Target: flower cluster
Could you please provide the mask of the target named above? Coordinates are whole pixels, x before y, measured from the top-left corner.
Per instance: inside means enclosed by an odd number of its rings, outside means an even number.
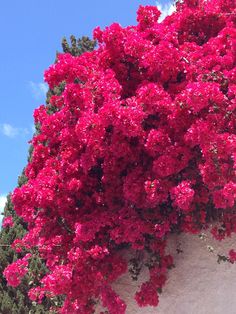
[[[8,284],[14,287],[16,287],[20,284],[21,280],[25,275],[28,271],[28,267],[27,269],[28,264],[28,260],[31,256],[32,255],[28,253],[21,259],[19,259],[11,264],[7,266],[3,273],[7,280]]]
[[[233,0],[186,0],[177,3],[177,11],[158,23],[160,13],[156,7],[140,7],[138,11],[138,25],[123,28],[118,24],[113,24],[103,30],[96,28],[93,36],[99,43],[98,49],[75,57],[67,53],[58,55],[57,62],[45,72],[45,79],[51,89],[60,86],[65,86],[61,94],[53,95],[49,101],[53,111],[42,105],[34,113],[35,122],[41,131],[32,139],[33,153],[26,169],[27,183],[14,191],[12,199],[16,213],[28,224],[28,231],[22,240],[27,249],[37,247],[41,258],[45,260],[49,272],[41,281],[41,286],[30,291],[31,298],[64,295],[65,301],[60,313],[92,314],[98,300],[113,314],[125,313],[126,305],[110,286],[120,275],[127,271],[128,262],[122,255],[123,249],[148,253],[150,258],[148,262],[150,277],[136,294],[135,298],[140,306],[157,306],[161,289],[165,283],[168,270],[173,263],[172,259],[165,251],[168,235],[174,231],[196,233],[207,228],[214,222],[218,225],[211,231],[217,239],[221,239],[236,231],[235,197],[236,196],[236,4]],[[10,285],[15,286],[27,269],[18,261],[4,271]],[[230,259],[235,261],[235,252],[231,251]]]
[[[232,248],[229,252],[229,259],[231,263],[232,263],[236,262],[236,250],[235,252]]]
[[[12,216],[8,216],[3,219],[2,227],[4,228],[8,227],[12,227],[14,224]]]

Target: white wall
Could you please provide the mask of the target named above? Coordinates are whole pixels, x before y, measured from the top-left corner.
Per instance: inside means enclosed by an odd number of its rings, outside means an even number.
[[[114,286],[115,289],[128,305],[126,314],[223,314],[236,314],[236,264],[225,263],[217,264],[217,253],[222,254],[226,253],[231,248],[236,248],[236,236],[221,242],[215,241],[208,235],[205,241],[200,239],[197,235],[187,235],[173,236],[170,241],[170,245],[169,249],[174,257],[176,267],[169,271],[169,276],[166,284],[160,297],[160,302],[157,308],[148,307],[144,308],[139,308],[133,298],[139,284],[147,278],[147,272],[143,272],[139,281],[135,282],[131,280],[128,274],[120,278]],[[181,242],[181,247],[184,252],[178,255],[175,250],[177,242]],[[207,245],[214,247],[214,253],[209,252]]]

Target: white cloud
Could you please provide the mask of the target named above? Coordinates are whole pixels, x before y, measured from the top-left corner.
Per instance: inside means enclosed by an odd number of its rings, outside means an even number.
[[[158,2],[156,2],[156,4],[158,8],[161,12],[161,17],[160,15],[159,22],[160,22],[164,20],[166,16],[171,15],[176,9],[175,5],[173,1],[169,2],[165,4],[162,4]]]
[[[4,211],[5,204],[7,200],[6,195],[0,195],[0,225],[1,227],[3,216],[2,214]]]
[[[45,97],[48,90],[47,84],[42,82],[38,83],[37,83],[30,81],[29,83],[33,97],[37,100],[39,100]]]
[[[4,135],[10,138],[16,138],[18,136],[25,136],[29,134],[29,130],[26,128],[19,128],[15,127],[8,123],[2,123],[4,124],[0,124],[0,132]]]
[[[1,125],[1,131],[5,136],[13,138],[17,136],[19,131],[18,129],[7,123],[5,123]]]

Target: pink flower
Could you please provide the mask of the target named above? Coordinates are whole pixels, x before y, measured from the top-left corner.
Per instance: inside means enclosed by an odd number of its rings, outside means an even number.
[[[229,251],[229,258],[231,263],[232,263],[236,262],[236,251],[232,249]]]
[[[137,302],[140,307],[147,306],[157,306],[159,302],[159,298],[157,292],[157,288],[152,284],[148,282],[142,284],[140,291],[136,293],[135,298]]]
[[[171,190],[171,197],[174,202],[174,206],[175,205],[180,209],[184,211],[191,211],[191,204],[193,200],[194,194],[195,193],[193,189],[191,187],[191,182],[187,181],[182,181],[179,185]]]
[[[8,227],[12,227],[14,224],[12,216],[7,216],[9,217],[5,217],[3,220],[2,227],[4,228]]]
[[[27,269],[28,264],[28,260],[31,256],[31,254],[27,254],[21,259],[19,259],[6,267],[3,273],[7,280],[8,284],[14,287],[16,287],[20,284],[21,280],[25,275],[28,271],[28,267]]]

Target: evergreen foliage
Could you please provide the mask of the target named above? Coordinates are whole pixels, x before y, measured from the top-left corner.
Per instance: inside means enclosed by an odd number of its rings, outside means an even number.
[[[76,40],[75,36],[71,35],[73,36],[70,37],[71,45],[69,45],[66,38],[64,37],[62,41],[62,46],[63,50],[65,53],[69,53],[74,56],[79,56],[84,53],[89,51],[93,51],[96,45],[96,41],[92,40],[89,39],[89,37],[83,36],[83,37]]]

